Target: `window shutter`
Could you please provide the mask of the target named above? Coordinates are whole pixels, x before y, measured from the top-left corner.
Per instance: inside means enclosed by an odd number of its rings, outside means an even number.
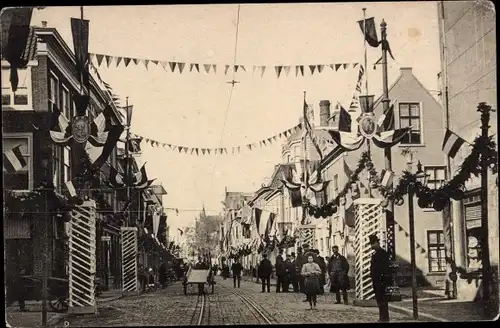
[[[480,204],[477,204],[473,205],[466,205],[465,208],[465,212],[466,228],[469,229],[480,227],[481,227],[481,208]]]

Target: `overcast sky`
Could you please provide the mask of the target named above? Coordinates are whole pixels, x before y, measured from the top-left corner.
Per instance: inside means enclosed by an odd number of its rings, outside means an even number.
[[[296,125],[301,114],[303,91],[307,91],[307,100],[318,110],[319,101],[325,99],[348,106],[356,84],[357,68],[337,71],[325,67],[322,73],[312,75],[306,66],[305,77],[295,77],[294,67],[288,77],[284,74],[278,79],[273,67],[268,67],[263,78],[258,73],[252,74],[252,65],[299,65],[353,62],[363,63],[363,36],[356,22],[363,18],[362,8],[367,7],[367,17],[375,16],[377,28],[383,17],[387,23],[388,38],[396,61],[389,60],[389,85],[399,74],[399,67],[412,67],[414,75],[430,90],[437,90],[437,75],[439,68],[438,28],[436,1],[419,2],[373,3],[291,4],[241,5],[236,62],[246,67],[246,72],[236,72],[237,83],[228,107],[231,75],[224,75],[224,64],[233,64],[238,5],[114,6],[84,7],[84,18],[90,20],[89,52],[120,56],[169,61],[218,64],[217,74],[190,73],[188,64],[182,73],[172,73],[150,63],[147,71],[143,64],[116,67],[115,63],[108,69],[105,64],[98,68],[102,78],[111,85],[124,104],[126,96],[134,107],[132,132],[165,143],[201,148],[238,146],[265,139]],[[199,209],[204,205],[210,214],[220,211],[225,187],[230,191],[254,191],[272,174],[274,165],[280,161],[281,143],[237,155],[215,156],[199,156],[175,153],[161,148],[153,148],[143,142],[144,158],[150,177],[163,184],[169,194],[164,197],[164,206],[178,208],[181,214],[169,213],[169,225],[174,229],[191,224]],[[80,17],[80,7],[48,7],[33,14],[32,24],[40,26],[43,19],[56,28],[72,49],[70,17]],[[370,94],[380,95],[382,79],[380,67],[373,71],[373,64],[380,56],[380,49],[370,48],[368,52],[368,77]]]

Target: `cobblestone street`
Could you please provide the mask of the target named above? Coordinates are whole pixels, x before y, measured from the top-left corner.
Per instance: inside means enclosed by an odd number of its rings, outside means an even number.
[[[335,305],[330,294],[319,297],[317,310],[313,311],[308,310],[308,306],[301,301],[305,298],[302,294],[286,293],[277,294],[274,289],[269,293],[260,293],[260,285],[242,280],[241,288],[233,289],[232,280],[218,279],[214,294],[207,295],[206,299],[198,298],[195,287],[188,287],[188,295],[183,295],[181,283],[176,283],[163,290],[138,296],[127,297],[107,303],[100,308],[98,315],[69,316],[56,325],[60,327],[67,325],[72,327],[117,326],[142,326],[201,325],[275,324],[376,322],[378,318],[377,308],[361,308],[350,305]],[[410,316],[392,312],[391,321],[412,321]],[[205,305],[203,314],[200,318],[200,311],[203,300]]]

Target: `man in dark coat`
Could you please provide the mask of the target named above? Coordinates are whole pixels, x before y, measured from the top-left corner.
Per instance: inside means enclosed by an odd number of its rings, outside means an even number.
[[[265,288],[267,285],[267,292],[270,293],[270,277],[272,273],[273,269],[272,265],[269,259],[267,259],[267,254],[263,254],[263,258],[260,263],[258,267],[258,275],[261,280],[262,284],[262,292],[265,292]]]
[[[304,283],[304,278],[301,274],[301,270],[303,265],[307,262],[307,259],[302,252],[302,247],[298,247],[297,250],[297,256],[295,261],[296,275],[297,280],[300,293],[304,293],[305,292]]]
[[[159,268],[159,280],[161,288],[164,288],[166,283],[167,277],[167,269],[166,265],[164,261],[161,261],[161,264]]]
[[[288,288],[289,287],[285,285],[286,273],[286,265],[281,255],[277,255],[275,266],[277,279],[276,286],[276,292],[279,293],[282,291],[287,293]]]
[[[347,291],[349,288],[349,281],[348,277],[349,265],[345,257],[339,253],[339,248],[335,244],[332,248],[333,254],[329,260],[328,266],[328,270],[330,278],[330,292],[337,294],[336,295],[336,305],[341,303],[340,291],[342,294],[344,304],[348,304],[348,300]]]
[[[234,287],[235,289],[237,284],[238,286],[236,287],[240,288],[241,275],[243,268],[241,263],[240,263],[238,258],[237,257],[231,267],[231,270],[233,274],[233,281]]]
[[[290,282],[292,285],[294,293],[295,292],[299,292],[298,281],[297,276],[296,263],[296,259],[295,254],[293,251],[290,256],[290,263],[288,264],[290,268],[289,272]]]
[[[291,279],[292,273],[295,274],[295,269],[290,259],[290,257],[286,257],[288,258],[284,261],[285,267],[285,276],[284,281],[285,287],[284,291],[286,292],[290,292],[290,284],[292,281],[292,277]]]
[[[324,294],[324,286],[326,282],[326,265],[325,260],[320,254],[319,250],[315,248],[314,252],[316,255],[316,262],[319,266],[322,272],[321,276],[319,277],[320,287],[320,291],[319,295]]]
[[[15,301],[19,303],[20,311],[27,311],[25,305],[25,288],[22,276],[25,275],[25,270],[16,266],[12,273],[9,269],[7,275],[7,285],[8,299],[7,306],[9,306]]]
[[[371,247],[374,251],[371,260],[371,265],[370,269],[373,287],[375,294],[375,296],[379,310],[379,322],[389,322],[389,313],[388,304],[389,298],[386,289],[390,284],[391,276],[390,262],[388,253],[380,246],[379,238],[375,235],[371,235],[369,238]]]

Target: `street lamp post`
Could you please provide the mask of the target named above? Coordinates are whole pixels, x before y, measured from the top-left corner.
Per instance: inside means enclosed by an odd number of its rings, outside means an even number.
[[[418,308],[417,285],[417,270],[416,265],[415,242],[415,233],[414,210],[414,191],[415,183],[410,183],[408,186],[408,199],[409,221],[410,252],[411,260],[412,284],[412,301],[413,317],[415,320],[418,319]],[[426,178],[427,176],[422,169],[422,165],[420,161],[418,161],[417,168],[416,177],[418,182],[425,186],[426,184]]]

